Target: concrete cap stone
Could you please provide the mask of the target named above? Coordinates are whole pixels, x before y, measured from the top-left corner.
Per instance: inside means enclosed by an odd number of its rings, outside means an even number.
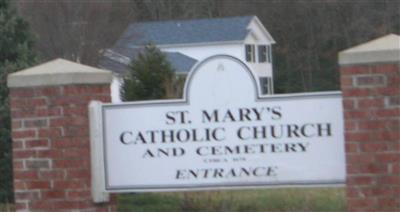
[[[339,52],[339,65],[345,65],[358,64],[369,63],[400,62],[400,36],[395,34],[390,34],[370,41],[351,48],[347,49],[343,51]]]
[[[58,85],[81,84],[110,84],[112,80],[112,74],[110,71],[99,69],[62,59],[56,59],[46,63],[13,73],[8,75],[8,87],[23,87],[46,86]]]

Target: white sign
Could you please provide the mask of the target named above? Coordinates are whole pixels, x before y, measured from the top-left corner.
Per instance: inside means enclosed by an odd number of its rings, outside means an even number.
[[[102,147],[96,153],[100,159],[102,173],[93,175],[104,177],[104,190],[110,192],[181,190],[196,190],[225,187],[234,188],[262,186],[339,185],[345,182],[345,166],[342,109],[342,100],[339,92],[330,92],[307,94],[260,96],[257,81],[249,68],[237,59],[222,55],[208,58],[196,66],[188,77],[183,100],[147,101],[100,105],[98,120],[103,134],[97,136]]]

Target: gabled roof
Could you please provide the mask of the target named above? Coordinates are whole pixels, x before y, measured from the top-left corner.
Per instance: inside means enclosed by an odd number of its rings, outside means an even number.
[[[135,47],[146,44],[151,43],[158,45],[188,44],[197,43],[222,42],[239,41],[244,39],[248,32],[247,26],[248,26],[250,22],[255,16],[245,16],[241,17],[234,17],[207,19],[185,20],[164,21],[154,22],[136,23],[129,25],[114,47]]]
[[[99,66],[105,69],[110,70],[118,74],[123,75],[128,71],[130,62],[136,58],[141,51],[141,49],[137,48],[125,49],[119,49],[107,50],[103,57],[100,61]],[[180,53],[176,52],[163,52],[166,56],[166,58],[170,63],[173,69],[175,68],[176,74],[187,74],[191,69],[197,61],[197,60]]]
[[[103,56],[99,62],[99,64],[98,64],[100,68],[108,70],[119,75],[123,75],[127,72],[128,68],[128,64],[123,63],[110,58],[105,56]]]
[[[167,59],[171,64],[174,69],[175,69],[177,74],[188,74],[191,69],[197,62],[198,61],[193,58],[189,57],[183,54],[176,52],[164,52],[166,55]]]

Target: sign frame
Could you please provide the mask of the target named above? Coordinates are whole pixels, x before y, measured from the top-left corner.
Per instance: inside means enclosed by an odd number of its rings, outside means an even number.
[[[142,101],[118,103],[117,104],[109,103],[103,103],[95,101],[91,102],[89,106],[90,129],[92,172],[92,195],[95,202],[105,202],[109,200],[109,193],[120,192],[148,192],[171,191],[196,191],[220,189],[234,189],[284,187],[316,187],[320,186],[329,187],[345,186],[345,180],[340,180],[318,181],[313,182],[307,181],[272,183],[261,182],[259,183],[246,183],[240,184],[236,183],[216,184],[206,184],[201,186],[188,184],[189,185],[171,186],[159,185],[155,186],[131,187],[119,188],[107,186],[107,149],[105,149],[106,126],[107,120],[104,114],[107,109],[111,108],[140,107],[149,105],[154,106],[177,105],[190,105],[190,87],[194,76],[201,66],[211,60],[219,58],[227,58],[235,61],[243,67],[248,73],[253,81],[255,91],[254,101],[256,102],[272,100],[277,101],[290,99],[295,100],[319,98],[319,99],[330,98],[341,98],[341,91],[335,91],[306,93],[288,94],[260,95],[260,89],[259,82],[255,77],[253,73],[243,62],[236,58],[228,55],[216,55],[208,58],[195,65],[189,74],[185,83],[183,95],[183,99]]]

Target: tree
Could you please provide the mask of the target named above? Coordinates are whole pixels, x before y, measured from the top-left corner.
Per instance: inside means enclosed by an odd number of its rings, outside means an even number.
[[[55,1],[49,0],[41,1],[18,1],[18,8],[22,16],[29,22],[32,27],[33,33],[39,37],[34,48],[40,55],[43,60],[48,60],[56,58],[62,58],[92,66],[97,65],[98,61],[102,54],[103,50],[110,47],[120,35],[129,22],[133,20],[133,14],[126,0],[100,1],[82,1],[60,0]]]
[[[128,75],[124,78],[121,90],[121,96],[124,101],[158,99],[174,97],[173,90],[174,71],[170,64],[167,60],[165,55],[156,47],[153,45],[148,45],[138,54],[137,58],[132,61]]]
[[[290,1],[286,0],[263,1],[259,0],[248,0],[244,1],[234,0],[223,0],[223,6],[219,14],[223,16],[233,16],[253,14],[259,18],[277,42],[273,47],[274,85],[276,93],[285,93],[318,91],[335,90],[339,89],[339,77],[337,53],[342,50],[390,33],[400,33],[400,1],[390,0],[369,1],[361,0],[346,1],[340,0],[321,0],[317,1],[303,0]]]
[[[8,94],[7,81],[7,75],[15,71],[31,66],[35,60],[35,54],[31,51],[33,44],[33,37],[30,33],[28,24],[21,18],[17,15],[9,0],[0,0],[0,81],[0,202],[7,202],[12,200],[12,185],[11,148],[10,123],[10,118]]]
[[[223,2],[222,0],[195,0],[197,1],[189,0],[131,0],[131,7],[136,20],[141,21],[149,21],[179,19],[208,18],[219,17]]]
[[[96,66],[104,50],[112,45],[126,28],[128,24],[137,21],[197,18],[214,17],[218,14],[219,0],[140,0],[82,1],[60,0],[55,1],[51,0],[43,0],[41,1],[17,1],[19,11],[24,18],[29,22],[32,27],[33,33],[39,37],[34,48],[40,55],[43,60],[49,60],[59,57],[89,65]]]

